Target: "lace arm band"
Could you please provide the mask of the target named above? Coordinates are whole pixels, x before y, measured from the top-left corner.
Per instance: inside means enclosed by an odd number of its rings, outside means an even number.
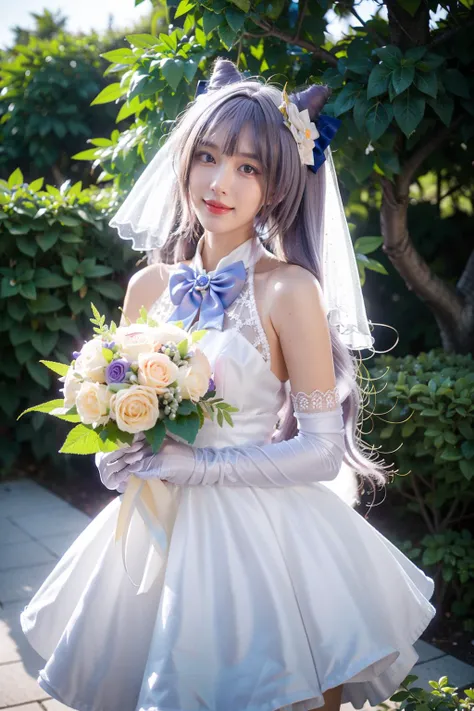
[[[293,406],[295,413],[327,412],[336,409],[340,403],[340,396],[337,387],[323,391],[316,389],[312,391],[309,395],[301,391],[295,394],[290,393]]]

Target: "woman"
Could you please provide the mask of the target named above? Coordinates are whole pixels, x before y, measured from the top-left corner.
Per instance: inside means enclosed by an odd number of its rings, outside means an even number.
[[[386,700],[399,686],[418,658],[413,646],[434,615],[432,581],[331,489],[343,465],[379,486],[386,482],[385,468],[365,454],[355,435],[360,399],[349,343],[363,331],[328,308],[327,296],[341,288],[323,267],[322,219],[328,166],[317,165],[318,118],[329,93],[325,87],[313,87],[291,98],[275,87],[242,79],[232,62],[218,60],[206,91],[184,113],[162,149],[132,191],[112,223],[139,248],[159,249],[160,260],[140,271],[129,283],[123,313],[133,323],[143,305],[159,321],[182,321],[187,330],[208,329],[200,345],[211,363],[218,396],[238,408],[232,428],[206,420],[193,446],[168,438],[155,456],[140,435],[131,447],[95,457],[104,486],[124,492],[131,473],[147,481],[163,480],[171,496],[168,535],[157,578],[137,595],[113,539],[120,499],[108,505],[73,544],[22,614],[22,626],[33,646],[48,661],[37,680],[51,696],[80,711],[304,711],[319,708],[336,711],[347,701],[357,708]],[[143,577],[154,548],[146,524],[134,511],[126,548],[132,578]],[[262,237],[273,245],[272,253],[263,246]]]

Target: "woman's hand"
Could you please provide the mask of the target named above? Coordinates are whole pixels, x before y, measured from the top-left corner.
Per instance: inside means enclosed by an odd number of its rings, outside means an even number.
[[[134,436],[132,444],[120,448],[111,452],[100,452],[95,454],[95,462],[99,472],[101,480],[105,487],[111,490],[116,490],[120,493],[124,492],[130,475],[129,466],[135,465],[153,452],[148,444],[144,433],[139,433]]]

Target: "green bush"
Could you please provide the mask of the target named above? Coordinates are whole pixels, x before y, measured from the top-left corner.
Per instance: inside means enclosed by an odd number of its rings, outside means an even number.
[[[467,615],[472,614],[474,598],[474,560],[473,537],[468,527],[474,501],[474,489],[471,482],[474,477],[474,361],[471,355],[449,354],[435,348],[429,352],[397,358],[387,355],[376,358],[370,372],[374,391],[368,395],[367,410],[374,413],[374,430],[364,438],[397,466],[398,473],[390,483],[392,500],[399,501],[399,509],[404,522],[409,522],[411,530],[419,530],[421,541],[394,541],[407,555],[434,576],[437,607],[451,610],[456,616],[464,618],[463,623],[466,630],[474,630],[474,620]]]
[[[40,460],[48,455],[56,459],[61,434],[46,424],[46,418],[38,413],[17,423],[15,416],[24,409],[46,399],[46,391],[57,398],[58,381],[38,360],[46,359],[69,363],[72,355],[90,336],[90,302],[109,318],[119,320],[120,314],[115,307],[123,301],[126,285],[136,261],[130,246],[110,232],[106,224],[116,206],[114,192],[93,188],[82,191],[80,182],[72,186],[67,182],[59,189],[49,185],[42,189],[42,178],[27,185],[18,169],[7,181],[0,181],[0,248],[2,266],[0,270],[0,330],[4,335],[0,348],[0,408],[11,421],[11,426],[0,428],[0,455],[5,473],[14,462],[27,441],[36,459]]]
[[[401,711],[460,711],[472,709],[474,700],[474,688],[469,688],[464,691],[465,697],[459,699],[458,688],[448,686],[448,676],[443,676],[437,681],[428,681],[433,690],[429,692],[420,687],[409,686],[419,678],[414,674],[406,677],[400,686],[400,688],[389,700],[396,702],[401,702],[399,707]],[[378,709],[387,708],[382,703]]]
[[[46,179],[59,185],[67,178],[90,180],[90,176],[77,163],[71,162],[70,156],[79,150],[88,136],[107,131],[113,126],[115,113],[112,108],[91,106],[92,98],[112,81],[103,76],[106,64],[99,55],[107,47],[95,33],[82,38],[63,33],[47,40],[30,37],[26,45],[19,44],[4,53],[0,65],[0,175],[3,179],[19,166],[29,181],[46,174]]]

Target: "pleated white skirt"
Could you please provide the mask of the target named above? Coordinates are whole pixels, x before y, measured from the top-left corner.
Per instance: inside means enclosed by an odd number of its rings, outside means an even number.
[[[120,544],[114,541],[115,528],[122,496],[109,504],[77,538],[21,614],[21,626],[30,643],[47,662],[37,678],[40,686],[54,698],[79,711],[252,711],[306,711],[324,705],[323,691],[344,684],[342,699],[360,709],[366,701],[375,706],[393,694],[419,658],[413,646],[437,611],[430,602],[434,582],[359,514],[322,483],[281,489],[222,487],[171,487],[177,512],[167,557],[149,591],[139,595],[123,568]],[[132,579],[140,580],[151,546],[148,530],[137,511],[132,519],[126,554]]]

